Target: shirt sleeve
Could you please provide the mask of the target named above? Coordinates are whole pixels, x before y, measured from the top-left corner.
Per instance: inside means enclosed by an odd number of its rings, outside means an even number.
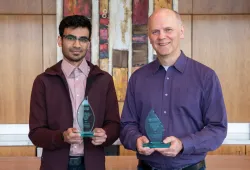
[[[46,103],[45,96],[45,87],[40,77],[38,76],[35,80],[33,86],[31,96],[30,108],[29,125],[30,130],[28,135],[30,139],[35,146],[50,150],[54,150],[62,148],[67,147],[70,145],[65,142],[64,141],[62,135],[63,132],[59,130],[51,130],[48,128],[47,121]]]
[[[206,78],[204,82],[203,95],[201,103],[201,107],[203,120],[205,127],[200,131],[190,135],[180,138],[183,144],[183,150],[182,154],[194,154],[205,153],[217,149],[223,142],[226,136],[227,132],[227,119],[226,110],[223,97],[221,86],[218,78],[215,72],[214,71]]]
[[[142,136],[142,135],[139,130],[139,117],[136,109],[135,92],[134,94],[135,84],[135,77],[132,75],[129,82],[127,90],[126,97],[121,117],[121,125],[120,140],[126,149],[128,149],[136,151],[136,142],[139,137]]]

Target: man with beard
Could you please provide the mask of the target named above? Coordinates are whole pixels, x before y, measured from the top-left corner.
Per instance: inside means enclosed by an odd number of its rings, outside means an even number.
[[[180,16],[178,13],[168,9],[158,9],[150,16],[148,24],[148,34],[150,42],[157,54],[157,59],[134,72],[130,79],[121,119],[121,130],[120,139],[125,148],[137,151],[137,156],[139,160],[138,170],[203,170],[206,168],[205,163],[205,157],[208,151],[214,150],[221,145],[226,136],[227,130],[227,118],[225,106],[221,88],[218,77],[212,69],[186,56],[180,49],[180,41],[184,36],[184,30]],[[143,144],[150,142],[163,142],[165,145],[170,144],[170,148],[157,148],[143,147]],[[154,122],[159,119],[162,124]]]
[[[34,82],[31,96],[29,125],[30,127],[29,137],[35,146],[43,148],[40,170],[105,170],[105,159],[104,146],[112,145],[116,141],[119,136],[120,120],[118,108],[118,104],[112,76],[102,70],[98,67],[85,60],[85,56],[90,45],[91,31],[91,24],[88,18],[84,16],[75,15],[66,17],[62,20],[59,26],[58,46],[62,47],[63,60],[48,69],[43,73],[37,76]],[[87,100],[95,116],[95,121],[93,129],[94,136],[89,138],[82,138],[79,132],[80,128],[77,119],[78,109],[84,99]]]

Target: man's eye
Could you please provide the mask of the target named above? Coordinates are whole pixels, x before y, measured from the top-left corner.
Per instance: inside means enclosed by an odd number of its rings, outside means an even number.
[[[88,42],[88,39],[86,38],[79,38],[79,41],[84,42]]]
[[[65,37],[69,40],[75,40],[76,38],[72,36],[67,36]]]
[[[168,32],[172,31],[172,29],[165,29],[166,32]]]
[[[156,34],[160,31],[153,31],[152,34]]]

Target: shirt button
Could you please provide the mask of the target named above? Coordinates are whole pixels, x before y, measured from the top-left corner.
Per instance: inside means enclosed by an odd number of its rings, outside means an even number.
[[[77,94],[77,97],[79,97],[79,94]]]
[[[166,96],[168,96],[167,92],[165,95]]]
[[[78,78],[75,79],[78,80]]]
[[[168,112],[164,111],[164,115],[165,114]]]
[[[169,80],[169,77],[167,77],[167,80]]]

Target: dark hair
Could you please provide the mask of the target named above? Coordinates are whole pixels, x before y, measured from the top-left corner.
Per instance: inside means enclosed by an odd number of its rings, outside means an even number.
[[[80,15],[71,15],[73,16],[68,16],[64,18],[63,19],[60,23],[59,28],[59,33],[62,38],[64,31],[65,28],[79,28],[77,27],[87,28],[89,31],[89,39],[91,38],[92,26],[90,21],[86,16]]]

